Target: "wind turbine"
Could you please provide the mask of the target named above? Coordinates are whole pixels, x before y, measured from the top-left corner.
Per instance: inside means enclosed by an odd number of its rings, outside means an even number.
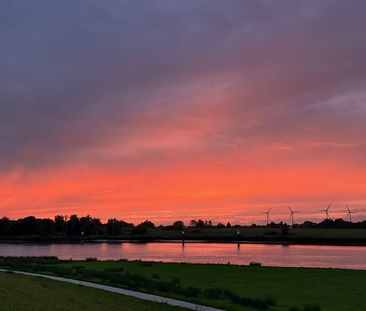
[[[346,206],[348,211],[348,213],[346,217],[349,217],[349,221],[351,224],[352,220],[352,214],[355,213],[354,211],[350,210],[349,205],[348,207],[348,203]]]
[[[326,209],[325,209],[321,211],[325,212],[325,219],[330,219],[329,212],[330,207],[332,206],[333,202],[331,202]]]
[[[266,223],[268,227],[269,224],[269,215],[271,211],[272,208],[271,208],[266,212],[264,212],[262,213],[266,215]]]
[[[298,211],[293,210],[288,206],[287,206],[290,211],[291,224],[292,228],[294,224],[294,214],[300,212]]]

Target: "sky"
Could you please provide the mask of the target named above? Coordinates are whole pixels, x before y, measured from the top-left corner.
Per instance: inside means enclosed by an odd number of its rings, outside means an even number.
[[[280,0],[276,1],[214,0],[106,0],[1,0],[0,5],[0,216],[15,218],[27,216],[52,217],[57,214],[93,215],[104,220],[113,217],[137,223],[146,219],[165,224],[177,219],[189,220],[198,218],[244,224],[265,222],[263,212],[272,207],[271,221],[290,221],[286,205],[300,211],[296,216],[298,221],[323,219],[322,210],[332,201],[331,218],[346,217],[346,203],[355,211],[354,220],[366,219],[366,2],[355,0]]]

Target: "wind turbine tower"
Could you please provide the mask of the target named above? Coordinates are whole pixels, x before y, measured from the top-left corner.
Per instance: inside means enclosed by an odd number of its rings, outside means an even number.
[[[271,208],[266,212],[264,212],[262,213],[266,215],[266,223],[268,227],[269,224],[269,215],[271,211],[272,208]]]
[[[294,223],[294,214],[299,212],[300,211],[293,210],[288,206],[287,206],[290,212],[291,223],[291,227],[293,227]]]
[[[325,219],[330,219],[329,210],[333,203],[334,202],[330,203],[326,209],[325,209],[321,211],[325,212]]]
[[[348,204],[346,205],[348,213],[346,217],[349,217],[349,222],[352,223],[352,214],[355,212],[353,211],[349,208]]]

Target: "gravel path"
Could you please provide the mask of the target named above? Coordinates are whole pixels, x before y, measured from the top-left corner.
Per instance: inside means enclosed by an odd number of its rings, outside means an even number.
[[[133,297],[144,300],[161,303],[165,303],[170,305],[197,311],[225,311],[225,310],[196,304],[174,299],[145,293],[136,291],[123,289],[115,287],[103,285],[95,283],[83,281],[76,280],[72,279],[41,274],[18,271],[14,271],[10,270],[0,269],[1,272],[11,271],[18,274],[30,276],[40,277],[53,280],[74,284],[93,288],[124,295]]]

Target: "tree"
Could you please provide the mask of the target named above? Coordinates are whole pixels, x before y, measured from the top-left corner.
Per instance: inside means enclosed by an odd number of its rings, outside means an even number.
[[[281,227],[281,233],[283,236],[287,236],[289,233],[289,226],[286,224],[282,224]]]
[[[139,224],[138,226],[148,228],[154,228],[155,226],[155,224],[150,221],[146,220],[145,221]]]
[[[197,220],[191,220],[190,224],[190,228],[191,227],[199,228],[212,227],[212,222],[211,220],[205,221],[201,219]]]
[[[81,233],[80,222],[80,221],[77,215],[74,214],[73,216],[72,214],[67,222],[67,235],[78,235]]]
[[[41,221],[37,221],[38,225],[38,233],[43,236],[51,236],[54,231],[54,221],[50,219],[46,218],[44,219],[39,220]]]
[[[106,226],[107,230],[107,234],[113,236],[122,234],[124,225],[124,222],[120,221],[115,218],[111,218],[113,219],[109,219]]]
[[[181,230],[184,229],[184,222],[179,220],[177,221],[175,221],[172,226],[173,228],[173,229],[177,230]]]
[[[12,229],[14,221],[13,221],[6,217],[2,217],[4,218],[0,219],[0,235],[4,236],[11,235],[12,235]]]
[[[103,232],[103,227],[101,222],[99,218],[94,218],[89,215],[80,218],[80,230],[85,233],[83,234],[89,235],[93,235],[102,234]]]
[[[66,220],[67,216],[57,215],[56,215],[54,219],[55,231],[58,232],[64,232],[66,227]]]
[[[29,216],[22,219],[20,219],[16,222],[20,224],[20,234],[23,235],[34,235],[38,234],[37,221],[35,217],[33,216]]]

